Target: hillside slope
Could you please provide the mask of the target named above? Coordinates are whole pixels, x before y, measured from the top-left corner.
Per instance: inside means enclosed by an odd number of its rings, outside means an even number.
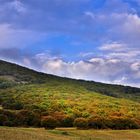
[[[45,116],[52,116],[61,122],[65,117],[66,120],[62,123],[71,127],[73,119],[80,118],[84,118],[88,119],[91,118],[103,120],[118,119],[122,124],[122,120],[119,119],[132,119],[140,123],[140,89],[138,88],[126,87],[122,86],[110,85],[101,83],[78,80],[63,78],[51,75],[40,73],[34,71],[17,65],[2,61],[0,61],[0,103],[2,110],[16,113],[16,117],[11,117],[13,115],[10,115],[10,119],[13,123],[13,119],[17,117],[17,120],[16,121],[20,120],[18,117],[21,117],[23,122],[26,120],[26,125],[32,125],[31,120],[27,122],[27,113],[31,117],[25,110],[31,111],[33,113],[37,113],[40,117]],[[8,114],[4,112],[2,112],[5,116]],[[24,121],[23,120],[24,114],[26,119]],[[110,124],[112,128],[115,125]],[[124,127],[127,126],[125,121]],[[67,120],[66,117],[71,118]],[[69,123],[65,123],[69,121]],[[1,115],[1,110],[0,114]]]
[[[56,82],[62,83],[73,84],[79,86],[79,85],[83,87],[89,91],[98,92],[102,94],[111,96],[116,97],[120,97],[138,100],[139,102],[140,96],[140,90],[139,88],[129,87],[130,86],[113,85],[95,82],[93,81],[75,80],[74,79],[64,78],[48,74],[41,73],[18,65],[7,62],[0,60],[0,88],[5,88],[6,86],[10,86],[11,84],[13,85],[18,83],[19,84],[39,84],[51,82],[52,84]],[[6,84],[7,82],[7,85]]]

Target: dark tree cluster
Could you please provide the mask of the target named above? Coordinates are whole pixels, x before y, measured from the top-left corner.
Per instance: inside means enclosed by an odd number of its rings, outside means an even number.
[[[3,126],[11,126],[9,127],[18,126],[38,126],[39,128],[40,124],[40,116],[37,114],[36,114],[33,112],[25,110],[21,110],[17,112],[10,111],[6,110],[0,110],[0,125]]]
[[[36,110],[35,111],[21,110],[17,111],[17,112],[5,110],[0,110],[0,126],[7,126],[11,127],[15,126],[29,127],[43,127],[46,129],[53,129],[57,127],[76,127],[79,129],[119,129],[136,129],[140,128],[140,124],[137,121],[126,118],[115,118],[109,119],[91,118],[74,118],[71,116],[66,115],[59,113],[54,113],[53,115],[41,116],[40,112]]]

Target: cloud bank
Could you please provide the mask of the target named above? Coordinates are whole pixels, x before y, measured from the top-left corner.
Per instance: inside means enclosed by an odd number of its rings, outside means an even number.
[[[122,55],[117,55],[117,57],[112,56],[112,54],[111,52],[109,57],[109,55],[105,57],[106,56],[94,57],[87,60],[83,60],[75,62],[67,62],[62,59],[63,58],[51,57],[47,55],[49,54],[41,53],[43,54],[39,54],[33,59],[35,59],[39,62],[40,68],[40,69],[42,72],[46,72],[52,74],[58,75],[64,77],[74,78],[79,79],[93,80],[96,79],[96,81],[105,82],[110,83],[127,85],[136,86],[140,86],[139,82],[140,76],[140,61],[138,60],[133,61],[129,61],[126,59],[122,59]],[[123,56],[124,58],[125,56],[124,55],[130,55],[126,53],[124,53]]]

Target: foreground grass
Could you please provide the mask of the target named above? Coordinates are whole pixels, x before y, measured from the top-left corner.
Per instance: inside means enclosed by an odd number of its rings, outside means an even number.
[[[64,128],[53,130],[49,130],[34,128],[14,128],[0,127],[0,140],[139,140],[140,138],[140,130],[77,130],[73,128],[68,129]]]

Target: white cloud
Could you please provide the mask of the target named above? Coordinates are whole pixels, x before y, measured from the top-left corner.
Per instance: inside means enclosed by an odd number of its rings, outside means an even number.
[[[126,44],[123,44],[115,42],[113,43],[108,44],[104,44],[98,49],[105,51],[115,51],[113,52],[123,51],[129,48],[126,47]]]
[[[140,79],[140,62],[136,62],[132,64],[131,67],[132,71],[134,72],[134,76],[136,79]]]
[[[131,48],[133,44],[133,47],[137,47],[136,44],[137,46],[140,42],[139,38],[140,34],[140,17],[136,14],[130,14],[124,13],[126,14],[122,13],[124,14],[113,14],[111,15],[112,17],[111,21],[118,23],[115,25],[113,24],[111,28],[109,30],[110,35],[113,35],[113,37],[126,43],[131,45]],[[120,21],[120,25],[119,23]]]
[[[13,8],[14,9],[19,13],[25,13],[26,11],[26,9],[22,2],[19,0],[15,0],[13,1],[8,3],[9,7]]]
[[[14,48],[19,47],[17,48],[26,47],[28,45],[29,45],[38,41],[44,37],[45,35],[45,34],[32,31],[28,30],[24,30],[18,29],[13,28],[10,24],[0,24],[0,48]]]
[[[9,1],[5,1],[0,3],[4,3],[0,5],[0,11],[3,15],[4,14],[8,12],[12,13],[11,14],[11,15],[16,14],[21,14],[21,15],[26,13],[27,12],[27,8],[25,6],[22,2],[21,0],[13,0]]]
[[[134,81],[140,79],[140,64],[135,62],[130,62],[119,59],[105,58],[100,57],[96,58],[93,58],[86,61],[71,62],[67,62],[63,60],[60,58],[49,59],[44,57],[44,61],[43,62],[40,66],[41,71],[47,73],[58,75],[60,76],[73,78],[80,79],[84,79],[98,81],[104,82],[117,84],[132,85],[139,85]],[[38,61],[40,61],[39,58]]]
[[[93,19],[95,19],[95,17],[96,17],[94,13],[89,11],[87,11],[83,14],[85,14],[85,16],[87,16]]]
[[[138,51],[136,50],[132,51],[134,50],[131,51],[130,49],[129,51],[119,52],[116,53],[116,52],[109,53],[108,56],[109,57],[113,57],[111,58],[115,57],[113,58],[118,58],[129,61],[133,61],[139,59],[140,53],[139,49]]]
[[[88,39],[92,39],[90,40],[95,41],[95,39],[100,39],[98,40],[106,42],[110,40],[111,41],[115,43],[113,44],[117,46],[116,47],[120,48],[120,46],[118,45],[122,45],[122,44],[116,44],[116,42],[123,42],[123,44],[123,45],[128,44],[129,44],[129,47],[138,47],[138,46],[140,43],[140,38],[139,40],[140,32],[140,19],[139,14],[126,11],[127,12],[118,12],[114,11],[109,13],[104,12],[106,11],[95,13],[90,11],[86,11],[84,14],[84,17],[86,14],[86,17],[90,17],[90,19],[86,18],[84,19],[88,22],[86,22],[91,30],[91,35],[88,35]],[[97,37],[93,40],[93,36],[95,36]],[[104,46],[105,48],[103,49],[106,49],[106,47]],[[104,44],[107,45],[109,44]],[[112,47],[114,46],[109,46]],[[99,31],[101,32],[98,32]]]
[[[122,77],[119,78],[121,79],[117,79],[113,81],[111,81],[115,84],[126,84],[126,83],[128,79],[126,76],[122,76]]]
[[[94,55],[96,53],[92,52],[81,52],[79,55],[79,57],[84,57],[82,58],[86,57],[90,57]]]
[[[130,44],[119,43],[115,42],[116,43],[112,42],[114,43],[109,43],[101,45],[101,47],[99,47],[99,51],[100,49],[103,53],[105,52],[107,58],[116,59],[116,58],[122,60],[129,61],[127,62],[132,62],[140,59],[140,50],[139,48],[130,46]]]
[[[131,65],[132,70],[136,71],[140,71],[140,63],[138,62],[136,62]]]

